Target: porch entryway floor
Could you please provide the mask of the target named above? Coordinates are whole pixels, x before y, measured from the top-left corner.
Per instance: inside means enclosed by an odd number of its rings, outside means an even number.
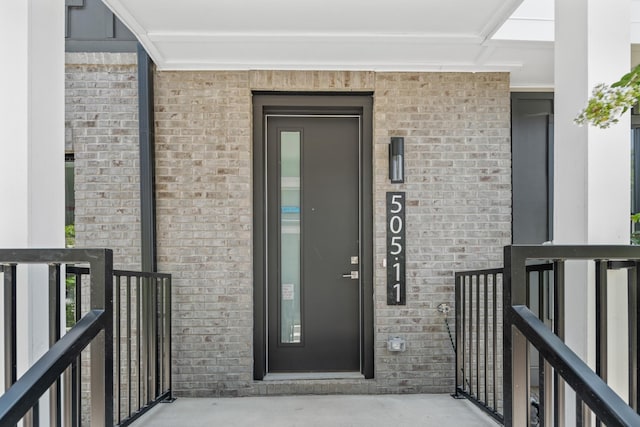
[[[499,424],[468,401],[453,399],[450,395],[432,394],[408,395],[321,395],[227,398],[179,398],[175,402],[159,404],[132,425],[136,427],[204,427],[215,426],[288,427],[299,426],[307,427],[314,426],[331,427],[335,426],[364,427],[414,427],[418,426],[457,427],[471,427],[482,426],[495,427]]]

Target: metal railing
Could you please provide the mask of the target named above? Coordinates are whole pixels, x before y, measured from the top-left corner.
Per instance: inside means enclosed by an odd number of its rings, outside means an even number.
[[[640,417],[636,412],[640,407],[638,385],[638,311],[640,304],[637,287],[639,276],[640,246],[558,246],[554,245],[528,246],[505,246],[504,291],[504,425],[509,426],[527,426],[533,424],[531,413],[531,348],[535,348],[538,354],[540,399],[537,416],[539,425],[552,426],[565,426],[567,412],[572,412],[578,426],[588,426],[594,418],[598,426],[603,423],[609,426],[640,426]],[[628,320],[625,331],[629,341],[628,402],[624,402],[607,384],[608,318],[609,271],[627,269],[626,305],[617,309],[628,311]],[[564,310],[566,305],[565,280],[572,280],[576,287],[576,277],[587,277],[592,273],[595,278],[595,289],[590,290],[587,279],[579,291],[595,293],[595,312],[587,317],[595,320],[595,370],[591,368],[562,341],[568,328],[587,328],[587,325],[567,325]],[[553,286],[549,294],[541,294],[540,299],[548,298],[551,302],[553,324],[544,323],[544,315],[533,313],[527,285],[528,281],[527,264],[541,261],[553,263]],[[587,261],[570,267],[585,274],[564,277],[567,263],[579,260]],[[576,394],[575,402],[568,402],[565,390],[568,385]]]
[[[455,273],[455,278],[456,354],[456,384],[455,395],[465,397],[502,423],[499,365],[498,359],[501,355],[499,339],[500,312],[500,300],[503,269],[488,269]]]
[[[37,426],[40,418],[38,399],[49,389],[52,425],[78,426],[82,425],[101,426],[127,426],[160,401],[172,400],[171,383],[171,276],[167,274],[112,270],[112,252],[108,250],[61,249],[57,250],[0,250],[0,272],[4,276],[5,374],[7,391],[0,399],[0,426],[12,426],[22,418],[25,426]],[[18,264],[44,264],[48,270],[49,332],[50,350],[18,380],[17,375],[16,348],[17,340],[16,296]],[[62,275],[66,275],[66,282],[75,288],[72,307],[73,326],[61,338]],[[88,355],[82,352],[91,341]],[[72,264],[88,264],[90,267],[78,267]]]
[[[119,426],[127,426],[159,402],[172,399],[171,376],[171,275],[168,274],[113,270],[114,294],[114,318],[114,423]],[[77,319],[83,311],[82,291],[90,277],[89,268],[67,267],[67,276],[72,277],[75,283],[75,315]],[[65,393],[70,396],[77,396],[82,384],[80,370],[76,368],[68,384],[72,385]],[[77,399],[70,410],[76,419],[82,419],[80,402]]]
[[[0,426],[13,426],[23,418],[25,426],[39,425],[39,399],[48,389],[50,398],[50,420],[53,425],[62,425],[63,401],[61,390],[61,376],[89,343],[92,355],[90,360],[91,378],[90,386],[91,398],[90,421],[92,426],[105,427],[113,425],[113,324],[111,320],[112,312],[112,251],[104,249],[65,249],[39,250],[27,249],[15,250],[1,249],[0,254],[0,264],[4,278],[4,318],[5,392],[0,398]],[[17,374],[17,299],[18,269],[19,264],[40,264],[48,267],[49,335],[50,349],[18,379]],[[72,263],[89,263],[91,270],[91,283],[88,312],[61,339],[61,265]],[[37,275],[34,270],[27,273]]]
[[[455,366],[456,378],[455,397],[466,397],[502,424],[504,420],[503,413],[504,404],[503,397],[503,377],[502,373],[503,359],[502,337],[503,319],[502,299],[503,295],[503,268],[459,272],[455,273],[456,353],[456,362]],[[526,287],[527,303],[533,302],[538,313],[550,321],[548,294],[553,282],[551,274],[552,264],[527,265]]]

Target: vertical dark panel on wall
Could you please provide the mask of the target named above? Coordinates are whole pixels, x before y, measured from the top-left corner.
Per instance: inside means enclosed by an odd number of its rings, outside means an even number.
[[[69,38],[71,34],[70,21],[69,23],[70,8],[84,7],[84,0],[65,0],[65,38]]]
[[[139,110],[139,135],[140,157],[140,196],[141,218],[141,267],[143,272],[155,272],[157,267],[156,250],[156,223],[155,200],[155,151],[154,142],[155,138],[154,125],[153,76],[153,62],[143,47],[138,43],[138,88]]]
[[[135,52],[137,41],[135,36],[118,20],[107,6],[100,0],[65,0],[65,43],[67,52]]]
[[[553,93],[513,93],[511,98],[512,114],[512,184],[513,198],[512,210],[513,244],[537,244],[552,239],[553,159]]]

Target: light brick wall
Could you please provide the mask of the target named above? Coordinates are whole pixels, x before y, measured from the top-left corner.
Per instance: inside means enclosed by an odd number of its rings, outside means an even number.
[[[156,168],[158,255],[159,271],[173,273],[173,385],[177,395],[190,396],[319,393],[453,392],[453,352],[442,315],[435,310],[439,303],[453,304],[454,271],[501,266],[503,246],[511,240],[510,125],[508,74],[493,73],[397,73],[306,71],[244,71],[236,72],[156,72]],[[369,91],[374,93],[375,371],[375,380],[253,382],[252,173],[251,90],[280,91]],[[67,59],[67,137],[76,155],[76,204],[77,246],[106,246],[114,249],[117,268],[140,269],[137,91],[135,55],[111,54],[68,54]],[[394,308],[386,305],[386,272],[381,263],[385,253],[385,192],[407,191],[407,306]],[[387,178],[387,148],[390,136],[405,136],[406,183],[391,185]],[[407,340],[407,352],[395,355],[386,351],[387,336],[399,335]],[[448,323],[455,324],[451,312]]]
[[[66,53],[65,94],[66,104],[65,121],[66,151],[74,153],[75,163],[75,204],[76,247],[106,247],[114,250],[114,268],[140,270],[139,177],[138,98],[136,55],[123,53]],[[83,353],[82,378],[82,402],[89,402],[90,354],[88,347]],[[89,309],[89,281],[87,277],[83,281],[83,313]],[[89,425],[89,407],[83,405],[82,425]]]
[[[375,213],[375,255],[377,268],[375,272],[376,336],[376,379],[379,392],[452,392],[454,380],[454,355],[443,317],[437,310],[437,304],[446,303],[453,307],[454,297],[454,272],[502,266],[502,247],[511,241],[510,99],[508,75],[484,73],[380,73],[376,75],[374,110],[374,129],[376,173],[374,193]],[[385,195],[386,191],[406,191],[407,275],[407,305],[402,307],[386,306],[386,272],[379,261],[384,257],[386,248]],[[390,184],[385,174],[390,136],[403,136],[405,140],[406,175],[405,184]],[[407,340],[407,352],[396,354],[386,352],[386,341],[389,335],[399,335]],[[448,319],[452,327],[455,323],[451,312]]]
[[[252,380],[252,346],[253,328],[252,302],[251,117],[251,95],[246,72],[193,73],[188,72],[163,72],[156,75],[156,170],[158,245],[158,263],[160,271],[173,273],[174,300],[173,325],[174,387],[179,394],[194,396],[246,394]]]
[[[453,388],[453,352],[442,315],[435,310],[439,303],[453,304],[453,271],[500,266],[502,246],[510,242],[511,221],[509,84],[507,74],[477,73],[411,73],[254,71],[250,72],[159,72],[156,81],[158,236],[159,269],[174,274],[174,387],[180,396],[237,395],[305,392],[321,393],[342,392],[451,392]],[[251,90],[346,91],[374,91],[375,305],[375,380],[262,383],[252,381],[252,265]],[[407,306],[386,307],[386,273],[380,264],[385,252],[385,191],[407,191]],[[390,136],[405,136],[407,177],[404,185],[390,185],[387,179],[387,147]],[[407,352],[392,355],[385,350],[388,335],[400,335],[407,340]]]
[[[72,151],[75,156],[75,199],[76,247],[108,247],[114,250],[114,261],[116,268],[129,269],[140,269],[139,184],[138,108],[137,93],[137,70],[135,54],[109,53],[66,53],[66,115],[65,122],[67,151]]]

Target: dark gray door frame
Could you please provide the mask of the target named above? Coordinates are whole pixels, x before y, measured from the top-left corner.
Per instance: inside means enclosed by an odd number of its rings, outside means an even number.
[[[253,249],[254,275],[254,379],[261,381],[266,373],[267,332],[266,327],[266,226],[265,221],[266,205],[265,134],[265,113],[290,114],[361,114],[362,120],[361,181],[361,203],[362,209],[360,221],[361,248],[362,254],[361,264],[362,284],[362,335],[361,339],[362,357],[362,372],[366,378],[373,378],[374,374],[373,309],[373,223],[372,120],[372,105],[373,101],[371,93],[340,94],[324,93],[295,93],[253,92],[253,171],[254,245]]]

